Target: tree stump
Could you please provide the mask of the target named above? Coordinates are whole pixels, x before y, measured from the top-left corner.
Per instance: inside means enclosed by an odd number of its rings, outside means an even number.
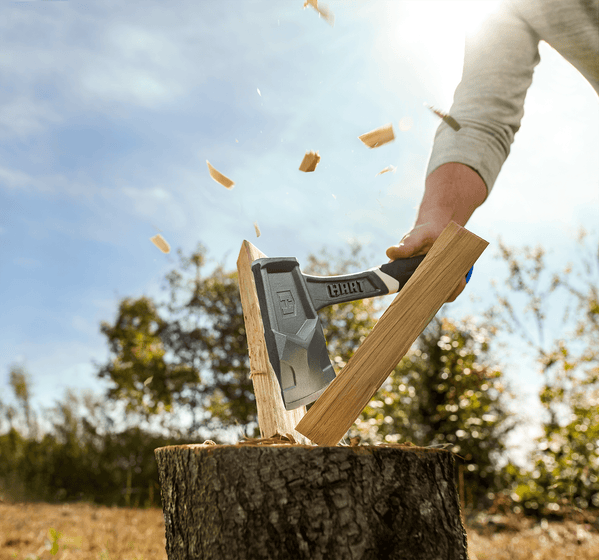
[[[301,445],[216,445],[199,444],[164,447],[156,450],[162,493],[162,500],[166,529],[166,549],[169,560],[301,560],[467,560],[467,540],[461,519],[459,501],[454,480],[454,461],[451,453],[444,450],[403,446],[322,447]]]

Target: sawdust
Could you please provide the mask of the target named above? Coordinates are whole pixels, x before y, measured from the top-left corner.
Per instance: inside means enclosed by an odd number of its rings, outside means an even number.
[[[210,175],[215,181],[223,186],[229,190],[233,188],[235,184],[233,181],[221,173],[212,166],[208,160],[206,161]]]
[[[163,253],[168,254],[170,251],[170,246],[163,237],[159,234],[158,234],[154,236],[150,238],[150,239],[154,245],[160,249]]]
[[[393,141],[395,138],[392,124],[390,122],[389,124],[378,128],[362,135],[358,137],[364,144],[370,148],[375,148]]]
[[[299,170],[305,172],[313,172],[318,164],[321,158],[317,150],[316,152],[312,151],[307,151],[300,165]]]

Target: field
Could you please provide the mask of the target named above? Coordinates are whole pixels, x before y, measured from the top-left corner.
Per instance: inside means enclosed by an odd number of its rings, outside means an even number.
[[[166,560],[163,517],[161,510],[99,507],[86,504],[50,505],[46,504],[12,504],[0,503],[0,560],[45,560],[49,559],[76,560]],[[468,528],[471,560],[599,560],[599,535],[588,525],[578,525],[572,522],[558,523],[544,522],[537,524],[524,520],[517,527],[513,522],[497,533],[487,527]]]

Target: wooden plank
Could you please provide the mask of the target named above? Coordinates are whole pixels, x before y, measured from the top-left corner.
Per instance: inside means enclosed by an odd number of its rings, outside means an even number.
[[[298,424],[296,430],[318,445],[336,445],[355,421],[365,407],[437,312],[488,245],[486,241],[478,237],[454,222],[450,222],[435,242],[426,257],[346,365]]]
[[[306,408],[302,407],[288,412],[284,406],[278,381],[269,360],[263,332],[263,326],[255,283],[251,268],[251,264],[255,259],[267,257],[263,253],[248,241],[243,241],[237,262],[238,275],[250,361],[250,373],[253,384],[256,400],[260,433],[262,438],[270,438],[277,434],[285,436],[292,436],[296,442],[305,444],[310,442],[294,429],[305,413]]]

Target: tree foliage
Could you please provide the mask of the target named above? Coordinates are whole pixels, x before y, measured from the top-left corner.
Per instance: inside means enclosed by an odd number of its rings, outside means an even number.
[[[599,238],[581,230],[578,239],[578,247],[573,253],[578,259],[560,271],[551,271],[546,263],[546,251],[541,247],[525,247],[519,251],[500,243],[501,256],[509,268],[507,290],[497,290],[498,305],[489,311],[489,317],[508,331],[526,341],[536,359],[543,380],[539,398],[546,415],[543,425],[543,433],[536,441],[536,447],[531,457],[533,469],[518,469],[511,464],[511,497],[519,503],[519,508],[531,512],[555,513],[566,508],[599,507],[599,276]],[[518,297],[516,305],[509,297],[514,295]]]

